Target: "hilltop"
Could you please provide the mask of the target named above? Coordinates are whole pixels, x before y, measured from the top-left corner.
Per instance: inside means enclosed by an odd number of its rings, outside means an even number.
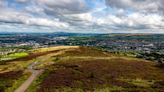
[[[109,91],[116,92],[127,92],[127,91],[131,92],[135,91],[140,92],[159,92],[164,91],[164,73],[163,66],[160,66],[156,63],[141,59],[134,58],[103,51],[99,49],[91,47],[71,46],[57,46],[55,47],[43,48],[31,50],[28,55],[20,58],[9,61],[4,65],[0,65],[0,90],[7,90],[7,92],[11,92],[19,87],[23,84],[25,80],[29,78],[34,73],[32,72],[43,71],[39,73],[30,85],[26,91],[27,92],[87,92],[111,92]]]

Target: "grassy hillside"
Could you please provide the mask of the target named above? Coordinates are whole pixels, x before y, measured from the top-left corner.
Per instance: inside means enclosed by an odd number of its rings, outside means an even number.
[[[44,58],[48,57],[48,60],[46,61],[43,60],[37,67],[37,69],[41,68],[45,70],[43,74],[38,77],[36,81],[33,82],[33,83],[27,91],[28,92],[112,92],[128,92],[126,91],[133,92],[160,92],[164,91],[164,70],[162,66],[159,67],[156,63],[151,62],[139,59],[121,56],[116,55],[114,54],[103,52],[94,48],[88,47],[80,47],[78,48],[70,49],[59,51],[60,53],[57,54],[53,53],[44,56]]]
[[[26,92],[129,92],[164,92],[164,68],[162,64],[158,65],[157,63],[151,62],[145,60],[129,57],[118,55],[111,53],[102,51],[92,47],[67,46],[56,46],[58,47],[42,48],[29,51],[30,53],[26,56],[23,54],[12,54],[15,56],[20,56],[20,58],[8,61],[4,64],[0,64],[0,92],[12,92],[22,84],[30,75],[28,68],[32,63],[36,63],[34,69],[41,70],[45,71],[34,81]]]
[[[29,54],[25,53],[16,53],[8,55],[8,57],[14,57],[10,60],[6,60],[2,62],[4,63],[0,63],[0,92],[14,92],[14,90],[20,86],[31,74],[27,68],[28,68],[28,66],[34,62],[40,62],[41,65],[45,63],[48,63],[51,59],[51,55],[57,54],[58,53],[63,50],[67,49],[78,48],[78,46],[57,46],[59,47],[42,48],[29,51],[30,52]]]

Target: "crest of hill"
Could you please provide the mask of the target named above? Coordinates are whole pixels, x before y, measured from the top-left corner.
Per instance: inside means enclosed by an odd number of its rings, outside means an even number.
[[[79,92],[75,89],[81,90],[80,92],[104,92],[103,88],[110,90],[121,92],[132,92],[135,90],[138,92],[158,92],[163,91],[163,83],[164,77],[163,72],[164,72],[161,68],[157,67],[156,68],[156,63],[152,62],[144,62],[145,60],[121,56],[106,52],[97,49],[92,47],[79,47],[77,48],[64,50],[62,54],[58,55],[55,55],[51,57],[54,63],[49,65],[49,66],[44,67],[45,71],[35,83],[40,83],[37,85],[33,85],[27,92],[51,92],[51,90],[56,90],[53,92],[60,92],[60,90],[66,90],[66,92],[71,89],[71,92]],[[30,91],[34,89],[31,88],[37,88],[38,85],[39,85],[38,89],[35,89],[35,91]],[[117,87],[119,89],[112,89],[113,87]],[[101,91],[98,90],[103,90]]]

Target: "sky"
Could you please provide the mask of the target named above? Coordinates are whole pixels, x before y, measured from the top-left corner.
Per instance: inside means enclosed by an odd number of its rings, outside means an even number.
[[[164,33],[164,0],[0,0],[0,32],[56,32],[66,32],[87,33]]]

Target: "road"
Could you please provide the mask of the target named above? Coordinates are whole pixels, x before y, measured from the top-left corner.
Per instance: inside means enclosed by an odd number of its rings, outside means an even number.
[[[25,92],[27,89],[31,84],[37,77],[39,75],[44,71],[42,70],[36,70],[32,68],[37,64],[37,62],[33,62],[32,64],[28,66],[28,69],[32,74],[21,86],[14,91],[15,92]]]

